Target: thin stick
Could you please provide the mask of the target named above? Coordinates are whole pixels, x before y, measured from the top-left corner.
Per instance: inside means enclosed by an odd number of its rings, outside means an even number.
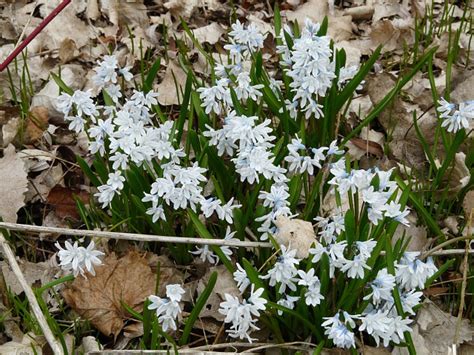
[[[30,306],[47,341],[55,355],[59,355],[63,354],[62,348],[55,338],[50,328],[49,327],[36,298],[31,288],[28,284],[16,260],[15,255],[6,240],[2,232],[0,232],[0,244],[2,247],[5,256],[13,272],[21,286],[29,302]]]
[[[235,240],[211,239],[194,238],[190,237],[168,236],[164,236],[128,233],[87,230],[83,230],[63,228],[49,227],[0,222],[0,228],[4,228],[8,230],[12,230],[36,233],[50,233],[77,236],[84,236],[102,238],[126,240],[163,242],[183,244],[188,243],[199,245],[212,245],[236,247],[257,248],[265,248],[272,247],[272,244],[267,242],[255,242]]]
[[[460,241],[466,240],[470,240],[474,239],[474,236],[461,236],[463,237],[458,237],[451,239],[448,240],[440,244],[426,252],[422,255],[421,254],[420,259],[424,259],[429,256],[432,255],[436,255],[435,252],[436,252],[451,244],[456,243]],[[466,251],[464,249],[460,249],[463,251],[459,253],[463,255]],[[468,253],[473,250],[469,249]]]
[[[460,301],[457,320],[455,335],[453,341],[453,345],[455,346],[458,344],[460,331],[462,323],[462,318],[465,301],[468,272],[469,267],[468,264],[468,254],[470,247],[470,241],[466,240],[465,243],[465,252],[463,262],[463,271],[461,289]],[[472,220],[474,212],[474,208],[470,212],[468,227],[468,231],[471,231]]]
[[[12,53],[8,56],[4,62],[0,64],[0,72],[2,72],[18,55],[46,26],[72,1],[70,0],[65,0],[57,6],[39,25],[36,29],[32,31],[18,47],[14,49]]]
[[[114,232],[89,230],[49,227],[30,225],[2,222],[0,222],[0,228],[11,230],[33,233],[49,233],[75,236],[97,238],[141,241],[162,242],[181,244],[210,245],[251,248],[273,248],[272,244],[268,242],[257,242],[233,240],[192,238],[188,237],[148,235],[144,234]],[[437,256],[454,255],[460,255],[466,253],[466,249],[458,249],[436,250],[429,251],[424,255],[420,257],[423,258],[429,255]],[[474,254],[474,249],[468,249],[467,254]],[[467,237],[460,237],[461,241]],[[382,250],[381,255],[386,255]]]

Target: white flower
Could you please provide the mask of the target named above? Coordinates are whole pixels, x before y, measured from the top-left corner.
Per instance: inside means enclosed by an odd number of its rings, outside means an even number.
[[[105,55],[103,61],[99,62],[99,66],[95,68],[96,74],[93,78],[93,82],[98,86],[101,87],[107,84],[112,83],[117,83],[117,75],[116,70],[118,66],[118,62],[116,57],[112,55]]]
[[[413,308],[421,303],[421,298],[423,294],[422,292],[414,290],[412,290],[408,292],[401,292],[400,295],[403,311],[408,313],[412,315],[415,315]]]
[[[148,310],[156,310],[156,315],[165,333],[168,329],[177,330],[175,319],[181,314],[181,307],[179,303],[180,302],[185,291],[179,284],[171,284],[166,286],[166,294],[167,298],[161,298],[154,295],[150,295],[148,299],[152,302],[148,305]]]
[[[389,327],[391,335],[390,334],[390,339],[393,343],[398,344],[403,340],[404,340],[404,336],[403,333],[406,332],[412,332],[412,328],[407,325],[412,324],[412,320],[408,318],[404,319],[400,316],[397,315],[397,316],[389,318],[391,322],[390,327]],[[388,347],[388,342],[384,341],[384,347],[386,343],[387,345]]]
[[[221,204],[220,200],[213,197],[209,197],[211,198],[203,199],[201,202],[201,210],[203,214],[206,218],[209,218],[221,205]]]
[[[437,110],[441,113],[441,117],[445,119],[444,120],[441,125],[443,127],[447,127],[447,132],[456,132],[463,128],[465,129],[469,128],[469,121],[474,119],[474,102],[463,102],[459,104],[457,108],[455,104],[449,103],[443,98],[439,101],[440,106]]]
[[[221,205],[217,206],[215,210],[220,220],[225,220],[227,223],[232,224],[233,222],[233,210],[237,208],[239,208],[243,205],[237,204],[233,204],[234,200],[233,196],[226,204],[221,206]]]
[[[432,258],[430,257],[424,262],[418,259],[419,252],[405,252],[399,263],[396,264],[396,279],[398,284],[403,288],[407,290],[418,288],[423,289],[428,278],[434,275],[438,270],[434,263]]]
[[[62,93],[56,100],[56,108],[66,116],[68,116],[73,106],[73,101],[72,96],[66,93]]]
[[[94,194],[94,196],[98,198],[98,202],[102,203],[102,208],[104,208],[109,205],[112,201],[114,197],[117,192],[117,190],[108,185],[102,185],[97,188],[99,192]]]
[[[300,278],[299,282],[298,280],[298,285],[301,285],[310,287],[310,286],[315,284],[315,283],[319,282],[319,278],[313,274],[315,274],[315,270],[316,269],[312,268],[307,272],[306,272],[302,270],[298,270],[298,275]]]
[[[123,76],[124,80],[127,81],[127,82],[132,80],[133,79],[133,75],[129,70],[133,67],[127,66],[129,67],[125,67],[118,70],[119,74]]]
[[[277,302],[277,304],[287,308],[290,309],[294,309],[294,303],[300,299],[300,297],[296,297],[287,295],[286,294],[284,298],[280,298]],[[280,315],[280,317],[283,313],[283,311],[281,310],[277,310],[278,315]]]
[[[118,103],[119,100],[122,96],[121,89],[119,85],[111,84],[105,88],[105,90],[110,97],[114,103]]]
[[[88,271],[90,274],[95,275],[94,267],[102,264],[100,257],[104,255],[101,251],[95,250],[95,244],[92,240],[86,248],[78,245],[77,241],[72,245],[66,240],[65,245],[66,249],[63,249],[57,241],[55,245],[59,250],[58,254],[60,261],[60,265],[64,271],[72,271],[74,276],[80,275],[85,276],[85,271]]]
[[[191,254],[199,256],[199,257],[204,263],[206,260],[211,264],[216,264],[218,259],[218,258],[210,248],[209,245],[204,245],[200,247],[195,246],[197,247],[195,251],[190,251]]]
[[[359,327],[359,331],[365,331],[374,338],[378,347],[381,337],[384,341],[384,346],[386,341],[389,341],[391,337],[391,332],[392,332],[390,328],[391,324],[391,320],[388,316],[388,311],[382,311],[378,310],[367,314],[361,318],[362,323]]]
[[[167,296],[171,301],[180,302],[183,294],[185,293],[185,290],[178,284],[171,284],[166,286],[166,294]]]
[[[313,306],[313,307],[321,303],[321,302],[324,298],[321,293],[320,290],[321,285],[320,284],[319,280],[307,288],[307,290],[304,295],[306,304],[309,305]]]
[[[74,131],[77,133],[83,132],[84,130],[85,122],[86,122],[82,117],[78,116],[72,116],[74,117],[67,116],[66,118],[65,116],[65,120],[70,122],[68,127],[69,129]]]
[[[146,214],[151,215],[152,215],[152,222],[155,223],[159,220],[161,220],[166,221],[166,217],[163,206],[161,205],[157,205],[155,206],[150,207],[152,208],[147,209]]]
[[[342,266],[341,271],[346,272],[347,272],[348,277],[353,278],[358,278],[363,279],[364,277],[364,269],[370,269],[370,268],[366,263],[366,259],[359,255],[355,255],[353,260],[346,260],[345,265]]]
[[[385,216],[396,220],[400,223],[406,226],[409,226],[409,222],[406,218],[409,214],[410,213],[408,209],[405,209],[403,212],[401,209],[401,205],[395,202],[396,201],[392,201],[387,205],[385,207]]]
[[[109,173],[107,183],[112,189],[117,190],[122,190],[124,186],[123,182],[125,181],[125,177],[122,176],[120,172],[117,172],[113,173]]]
[[[278,257],[276,262],[273,268],[268,271],[267,275],[261,276],[259,278],[265,279],[269,279],[269,285],[273,287],[278,283],[280,284],[278,291],[280,293],[284,293],[287,287],[294,292],[296,289],[295,283],[297,280],[296,276],[298,271],[295,266],[295,265],[299,263],[299,260],[295,258],[296,250],[287,250],[285,246],[281,244],[281,256]]]
[[[96,106],[93,101],[91,97],[91,91],[84,92],[77,89],[72,96],[72,102],[75,104],[78,116],[82,116],[84,114],[88,116],[96,116],[98,112]]]
[[[246,272],[239,263],[236,263],[237,269],[233,274],[234,279],[237,283],[237,287],[238,287],[240,292],[244,292],[246,288],[250,285],[250,281],[246,273]]]
[[[325,329],[325,334],[328,335],[328,338],[331,339],[336,346],[342,348],[351,348],[355,347],[355,340],[354,333],[348,329],[344,323],[340,321],[340,316],[338,312],[334,317],[324,317],[325,321],[321,324]]]
[[[226,234],[224,238],[224,240],[226,240],[230,241],[230,240],[234,241],[238,241],[238,239],[232,237],[234,236],[236,232],[231,232],[231,230],[229,226],[227,226],[226,230]],[[229,260],[232,255],[232,252],[231,247],[227,246],[221,246],[220,249]]]
[[[363,259],[367,260],[371,255],[371,254],[377,243],[377,242],[371,239],[369,239],[369,240],[361,242],[362,241],[357,241],[356,244],[360,254],[359,254]]]
[[[246,339],[250,342],[253,340],[250,336],[250,331],[259,329],[255,324],[259,316],[261,311],[265,310],[266,299],[260,297],[264,291],[263,287],[254,291],[254,285],[252,284],[250,297],[242,302],[241,303],[237,297],[224,293],[225,301],[220,304],[219,312],[225,316],[224,322],[232,324],[229,330],[227,331],[231,337],[235,338]]]
[[[238,20],[232,24],[232,31],[229,32],[229,35],[235,43],[245,46],[244,47],[243,51],[245,55],[248,52],[252,53],[259,49],[263,48],[263,43],[265,36],[262,35],[257,27],[254,23],[250,23],[246,28]]]
[[[386,268],[382,268],[378,273],[374,281],[371,282],[370,285],[372,292],[368,295],[364,297],[364,301],[372,298],[373,303],[376,305],[383,301],[392,301],[392,292],[395,286],[395,278],[393,275],[389,274]]]

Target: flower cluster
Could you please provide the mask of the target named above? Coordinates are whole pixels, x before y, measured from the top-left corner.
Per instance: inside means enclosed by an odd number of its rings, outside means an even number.
[[[472,122],[474,119],[474,101],[462,102],[457,105],[453,103],[448,102],[443,98],[441,98],[438,103],[439,105],[437,111],[441,114],[440,116],[444,119],[441,125],[443,127],[447,127],[447,132],[457,132],[462,129],[468,129],[470,126],[470,121]]]
[[[76,277],[80,274],[85,277],[86,271],[95,276],[94,266],[98,266],[102,264],[100,257],[104,255],[104,253],[95,249],[95,244],[92,240],[87,247],[79,246],[77,241],[72,244],[66,240],[64,249],[57,241],[54,245],[59,249],[58,254],[60,261],[60,265],[62,269],[68,272],[72,272],[75,277]]]
[[[149,298],[150,303],[147,309],[156,311],[156,315],[162,327],[163,331],[167,331],[168,329],[177,330],[176,321],[177,317],[181,314],[181,308],[180,303],[182,296],[185,292],[183,288],[178,284],[170,284],[166,286],[166,298],[161,298],[154,295],[150,295]]]
[[[265,289],[261,288],[254,290],[254,285],[252,284],[249,298],[241,302],[238,297],[225,293],[225,301],[220,304],[219,313],[225,315],[224,323],[231,323],[230,329],[227,331],[231,337],[235,338],[246,339],[251,343],[253,339],[249,336],[251,331],[260,329],[255,324],[260,315],[260,311],[264,311],[266,308],[265,306],[267,302],[266,299],[261,297],[261,296]]]
[[[320,34],[320,26],[307,20],[297,37],[287,25],[279,35],[280,44],[277,48],[283,69],[276,75],[263,67],[256,70],[255,57],[264,45],[265,35],[254,25],[233,24],[225,50],[229,51],[227,61],[214,65],[211,86],[196,88],[202,109],[196,108],[199,118],[198,132],[181,132],[178,121],[166,120],[158,109],[157,93],[134,91],[126,95],[122,85],[133,78],[128,67],[121,68],[115,56],[106,56],[95,70],[94,84],[101,89],[104,105],[87,90],[59,96],[57,108],[65,115],[71,129],[88,137],[90,151],[103,165],[95,196],[104,209],[109,207],[111,216],[123,205],[129,207],[126,194],[134,194],[133,203],[141,206],[147,215],[144,224],[168,231],[193,231],[183,215],[195,213],[205,220],[210,233],[226,231],[224,240],[234,240],[246,231],[245,223],[259,232],[257,239],[274,241],[279,216],[290,220],[299,215],[300,200],[312,198],[319,184],[326,198],[333,198],[337,206],[329,215],[315,217],[317,238],[302,259],[295,243],[278,241],[278,256],[269,258],[257,273],[265,287],[256,289],[245,269],[238,262],[233,276],[240,293],[247,292],[248,298],[227,294],[219,309],[229,327],[227,331],[230,337],[252,341],[251,332],[257,329],[258,317],[268,308],[274,308],[282,318],[287,316],[285,309],[317,309],[319,318],[330,315],[317,325],[337,347],[355,348],[355,331],[367,333],[378,344],[400,343],[411,322],[397,312],[395,297],[399,295],[403,311],[413,316],[422,296],[420,291],[437,270],[432,260],[421,261],[418,253],[398,251],[392,268],[380,256],[382,238],[389,237],[384,225],[407,224],[409,212],[400,196],[396,182],[392,180],[392,171],[351,169],[336,141],[312,139],[312,120],[325,116],[324,99],[331,87],[339,91],[358,71],[357,67],[337,68],[329,37]],[[148,309],[154,310],[164,331],[176,330],[184,289],[179,285],[167,285],[166,298],[150,295]],[[66,242],[66,249],[59,248],[60,265],[75,274],[94,273],[93,265],[100,265],[101,252],[95,251],[93,242],[86,248]],[[474,117],[474,103],[464,103],[457,106],[442,100],[439,109],[449,132],[467,128],[469,119]],[[333,285],[349,285],[368,306],[362,311],[347,307],[331,305],[331,296],[326,293],[328,279]],[[226,191],[211,162],[216,154],[228,170],[233,191]],[[219,258],[207,244],[189,252],[204,263],[217,264]],[[222,246],[217,254],[229,259],[237,259],[230,247]],[[290,116],[289,124],[296,126],[281,137],[283,117]],[[304,211],[305,219],[313,218],[318,209]],[[274,108],[266,99],[272,95],[278,100]],[[233,224],[238,215],[246,215],[243,219]],[[144,179],[135,183],[135,175]],[[335,314],[326,311],[340,308]],[[352,226],[362,221],[364,226]],[[256,252],[255,265],[260,257]],[[281,74],[285,82],[277,80]]]
[[[322,36],[318,35],[319,25],[306,20],[300,36],[296,38],[289,27],[285,27],[280,37],[284,44],[277,47],[277,51],[282,55],[282,60],[281,64],[287,67],[285,70],[287,75],[293,80],[290,86],[294,94],[293,100],[285,100],[287,109],[292,117],[296,117],[297,112],[305,112],[306,119],[313,117],[317,119],[323,116],[322,106],[318,101],[319,97],[324,97],[329,88],[332,86],[332,80],[336,78],[334,62],[332,60],[332,51],[330,45],[330,38],[327,36]],[[285,36],[289,36],[294,43],[290,50]]]
[[[407,225],[410,224],[406,218],[410,211],[406,208],[402,209],[401,205],[397,201],[392,199],[397,190],[397,186],[396,182],[390,179],[393,171],[394,170],[384,171],[376,169],[374,170],[353,169],[348,173],[346,169],[345,160],[342,159],[332,165],[330,171],[333,177],[328,183],[337,187],[337,192],[340,196],[345,197],[347,192],[354,194],[358,194],[359,200],[365,203],[367,207],[368,219],[376,226],[384,217],[393,219],[402,224]],[[374,184],[375,179],[378,183]]]

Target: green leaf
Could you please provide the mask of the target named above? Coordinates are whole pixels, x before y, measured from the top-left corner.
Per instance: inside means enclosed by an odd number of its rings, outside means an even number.
[[[209,278],[207,285],[200,295],[195,304],[187,320],[184,328],[183,333],[179,341],[179,345],[184,345],[188,343],[188,339],[194,324],[198,317],[201,311],[205,305],[213,290],[217,280],[218,272],[214,271]]]
[[[179,145],[183,133],[184,125],[186,118],[188,114],[188,109],[191,96],[193,78],[193,74],[189,70],[186,81],[184,94],[183,101],[181,104],[180,113],[177,121],[176,122],[176,127],[175,132],[177,132],[176,137],[176,141]]]
[[[149,70],[144,81],[143,86],[144,92],[147,93],[152,89],[153,82],[156,77],[159,70],[161,66],[161,58],[159,57],[153,64]]]
[[[102,185],[96,175],[89,166],[85,160],[81,157],[77,155],[76,160],[81,169],[91,181],[94,186],[97,187],[101,185]]]
[[[356,235],[357,231],[355,219],[355,215],[353,210],[349,209],[346,213],[344,218],[345,232],[346,238],[348,242],[348,246],[350,247],[351,246],[353,242],[357,240]]]
[[[70,95],[73,95],[74,91],[65,83],[64,82],[60,77],[54,73],[51,72],[50,74],[56,83],[60,88],[61,90]]]
[[[409,200],[412,204],[416,210],[421,216],[425,222],[427,226],[436,236],[440,236],[444,237],[444,234],[439,227],[437,223],[419,200],[416,194],[410,190],[410,189],[405,183],[401,177],[395,175],[395,179],[400,188],[403,192],[407,191]]]

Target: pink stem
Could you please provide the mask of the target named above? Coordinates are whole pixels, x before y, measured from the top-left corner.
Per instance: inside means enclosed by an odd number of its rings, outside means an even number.
[[[70,0],[64,0],[48,15],[32,33],[25,38],[22,42],[6,59],[0,66],[0,72],[2,72],[18,55],[46,26],[72,1]]]

